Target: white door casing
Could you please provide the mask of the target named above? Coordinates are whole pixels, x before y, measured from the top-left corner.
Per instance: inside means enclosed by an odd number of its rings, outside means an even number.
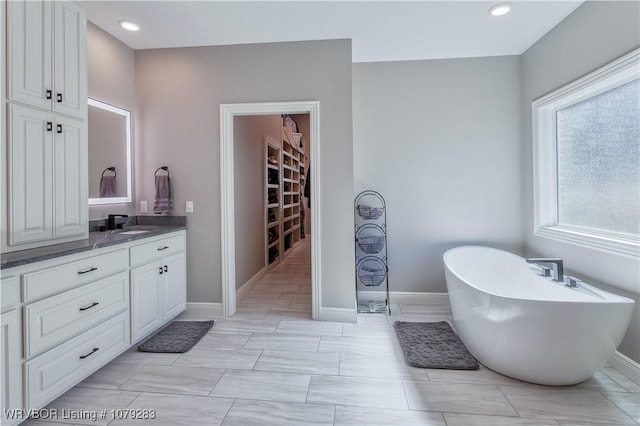
[[[319,116],[320,106],[319,101],[295,101],[291,102],[279,102],[220,104],[220,164],[221,198],[221,220],[222,304],[224,316],[232,316],[236,310],[235,242],[234,193],[234,117],[252,115],[310,114],[310,170],[312,174],[310,183],[313,200],[311,207],[311,224],[312,246],[311,258],[312,272],[312,319],[318,320],[320,315],[321,299],[321,233],[320,228],[321,218],[320,165],[320,129]]]

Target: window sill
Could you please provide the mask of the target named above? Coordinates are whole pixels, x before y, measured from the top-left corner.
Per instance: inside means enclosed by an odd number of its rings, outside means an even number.
[[[535,230],[534,235],[575,244],[587,248],[593,248],[605,251],[614,254],[621,254],[636,257],[640,257],[640,240],[637,238],[613,235],[608,235],[595,233],[590,230],[581,228],[575,228],[559,225],[554,226],[543,226],[539,227]]]

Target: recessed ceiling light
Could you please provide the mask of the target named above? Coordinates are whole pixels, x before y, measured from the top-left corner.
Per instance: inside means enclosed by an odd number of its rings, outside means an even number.
[[[133,22],[124,20],[119,20],[119,25],[123,28],[129,31],[138,31],[140,30],[140,26]]]
[[[512,4],[510,3],[501,3],[499,4],[494,5],[489,9],[489,13],[493,16],[502,16],[508,13],[509,13],[512,8]]]

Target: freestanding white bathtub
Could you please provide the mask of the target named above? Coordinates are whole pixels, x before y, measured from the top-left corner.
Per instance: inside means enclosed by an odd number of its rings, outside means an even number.
[[[583,283],[574,289],[536,274],[537,267],[526,263],[522,257],[498,249],[474,246],[464,246],[449,250],[444,255],[445,275],[456,331],[464,344],[480,363],[502,374],[528,382],[547,385],[571,385],[585,380],[602,367],[620,343],[628,327],[633,309],[633,300],[612,294]]]

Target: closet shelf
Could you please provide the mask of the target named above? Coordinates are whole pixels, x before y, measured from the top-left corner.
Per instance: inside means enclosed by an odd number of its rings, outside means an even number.
[[[280,221],[274,221],[269,223],[268,224],[267,228],[271,228],[275,226],[279,225]]]
[[[268,169],[279,170],[278,168],[279,167],[275,165],[267,164],[267,167]]]
[[[267,188],[270,189],[275,189],[279,188],[279,184],[267,184]]]
[[[268,246],[269,249],[278,245],[280,241],[278,238],[277,240],[276,240],[270,244]]]
[[[271,203],[273,204],[269,204],[268,203],[267,208],[275,208],[279,207],[279,204],[277,203]]]
[[[288,229],[283,232],[284,237],[285,236],[288,235],[293,232],[299,229],[300,227],[300,225],[295,225],[291,226],[292,227]]]

